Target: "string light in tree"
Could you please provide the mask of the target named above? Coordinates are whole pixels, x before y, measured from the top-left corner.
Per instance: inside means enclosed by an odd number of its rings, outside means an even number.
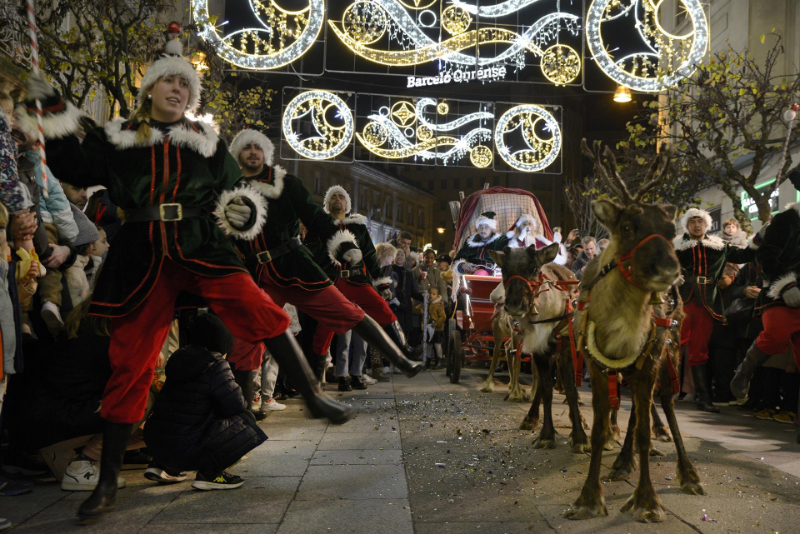
[[[250,0],[249,4],[257,24],[225,34],[221,32],[222,24],[214,25],[208,9],[209,0],[191,0],[192,15],[198,27],[198,35],[212,46],[220,57],[230,63],[246,69],[259,70],[272,70],[288,65],[303,56],[314,44],[323,26],[325,17],[325,0],[309,0],[308,6],[298,11],[292,11],[281,8],[274,0]]]
[[[523,172],[536,172],[544,169],[554,162],[560,152],[562,141],[561,132],[558,123],[551,113],[539,106],[531,104],[522,104],[514,107],[505,112],[496,123],[494,139],[498,154],[510,167]],[[507,142],[506,136],[518,131],[526,148],[513,151]],[[539,128],[551,134],[549,139],[544,138],[538,132]]]
[[[593,0],[588,10],[586,20],[586,37],[593,59],[607,75],[619,84],[642,92],[657,92],[674,86],[682,79],[691,75],[705,56],[709,43],[709,26],[700,0],[677,0],[685,9],[691,24],[691,31],[684,35],[677,35],[667,32],[660,23],[659,11],[666,0]],[[604,41],[603,34],[603,24],[616,20],[622,17],[629,17],[633,22],[647,50],[630,54],[615,60]]]
[[[354,120],[351,111],[345,102],[337,95],[328,91],[314,90],[301,93],[289,102],[284,112],[282,120],[282,133],[289,145],[302,156],[310,159],[321,160],[333,158],[342,153],[351,142],[354,134]],[[303,138],[294,128],[294,122],[308,117],[316,134],[311,137]],[[341,125],[330,124],[329,117],[334,117],[342,121]]]

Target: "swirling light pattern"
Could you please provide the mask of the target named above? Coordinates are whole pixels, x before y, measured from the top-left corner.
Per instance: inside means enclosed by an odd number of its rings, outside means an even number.
[[[282,120],[282,132],[289,145],[299,154],[304,157],[317,160],[330,159],[342,153],[352,141],[354,132],[354,121],[352,113],[345,101],[335,94],[327,91],[319,90],[312,90],[300,94],[290,101],[284,112]],[[315,136],[304,138],[292,128],[294,121],[304,118],[308,115],[315,132]],[[327,117],[331,111],[335,111],[335,116],[343,122],[341,126],[331,124]]]
[[[558,123],[551,113],[539,106],[531,104],[522,104],[514,107],[505,112],[496,123],[494,139],[498,154],[510,167],[523,172],[535,172],[543,170],[553,163],[560,153],[562,141],[561,132]],[[519,130],[526,148],[513,151],[506,141],[506,135]],[[536,131],[537,125],[540,121],[544,121],[543,128],[551,134],[551,139],[543,139]]]
[[[273,70],[287,65],[297,60],[307,52],[317,39],[325,19],[325,0],[310,0],[307,7],[298,11],[288,11],[277,5],[274,0],[250,0],[249,4],[258,25],[234,31],[224,35],[220,31],[221,25],[215,27],[208,10],[208,0],[192,0],[191,4],[192,14],[198,28],[198,35],[212,46],[220,57],[230,63],[246,69],[259,70]]]
[[[631,89],[646,92],[658,92],[674,86],[683,78],[690,76],[705,56],[709,43],[709,26],[700,0],[678,0],[685,8],[691,23],[692,31],[686,35],[680,36],[671,34],[662,27],[659,20],[659,11],[665,0],[594,0],[587,11],[586,26],[586,37],[592,56],[600,68],[614,81]],[[605,23],[631,14],[638,32],[648,50],[627,55],[615,60],[604,41],[602,27]],[[645,15],[640,17],[640,11]]]

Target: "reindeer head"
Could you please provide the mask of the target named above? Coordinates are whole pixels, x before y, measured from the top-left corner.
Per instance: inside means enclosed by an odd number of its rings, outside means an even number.
[[[525,248],[513,249],[509,247],[505,247],[502,252],[496,251],[489,251],[490,255],[497,265],[501,267],[503,275],[503,282],[506,291],[505,304],[505,311],[514,318],[520,318],[534,308],[536,296],[535,284],[529,282],[536,282],[542,266],[553,261],[558,253],[559,244],[555,243],[536,251],[535,244]]]
[[[663,180],[667,173],[671,152],[663,147],[649,169],[644,183],[635,196],[630,193],[619,173],[613,152],[606,146],[603,151],[599,142],[594,143],[594,151],[590,150],[584,138],[581,151],[594,163],[595,169],[606,185],[620,200],[622,204],[606,200],[596,200],[592,202],[592,210],[599,220],[609,231],[611,238],[610,248],[614,253],[621,272],[627,280],[645,291],[663,291],[673,284],[679,274],[680,267],[672,243],[675,233],[674,223],[677,209],[671,204],[648,204],[641,201],[644,194]]]

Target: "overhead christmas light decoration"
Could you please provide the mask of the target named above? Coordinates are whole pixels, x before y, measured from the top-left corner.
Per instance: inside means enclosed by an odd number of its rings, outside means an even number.
[[[342,153],[352,141],[354,130],[354,120],[351,110],[340,97],[331,92],[319,90],[312,90],[300,94],[291,100],[284,111],[282,122],[282,133],[288,144],[301,156],[311,159],[320,160],[333,158]],[[305,118],[308,116],[316,135],[304,138],[294,127],[294,122]],[[334,117],[342,121],[342,125],[332,125],[328,117]]]
[[[494,139],[498,154],[510,167],[523,172],[536,172],[544,169],[554,162],[560,152],[562,142],[561,133],[558,123],[551,113],[539,106],[530,104],[522,104],[514,107],[505,112],[496,123]],[[521,135],[522,140],[526,147],[519,150],[513,150],[507,141],[506,136],[518,130]],[[544,139],[537,131],[538,127],[550,134],[550,139]]]
[[[709,46],[709,26],[700,0],[679,0],[689,17],[692,29],[687,35],[674,35],[665,30],[659,20],[659,10],[665,0],[593,0],[588,10],[586,20],[586,39],[593,57],[600,68],[617,83],[638,91],[657,92],[675,86],[681,79],[690,76],[703,59]],[[618,59],[613,58],[603,38],[603,24],[621,17],[629,17],[635,26],[647,50],[626,55]]]
[[[198,35],[211,45],[220,57],[226,61],[243,68],[257,70],[273,70],[287,65],[297,60],[307,52],[317,39],[325,19],[325,0],[310,0],[307,7],[298,11],[291,11],[283,9],[272,0],[249,0],[253,21],[251,26],[224,34],[220,31],[223,24],[214,25],[208,9],[208,0],[191,0],[192,14],[198,28]]]
[[[581,63],[579,54],[573,49],[557,41],[563,29],[575,36],[580,32],[579,16],[558,11],[541,17],[519,33],[493,20],[487,22],[479,19],[484,18],[494,19],[515,13],[539,0],[509,0],[493,6],[477,6],[457,0],[441,11],[440,21],[424,0],[414,0],[414,5],[398,0],[359,0],[346,7],[341,21],[328,20],[330,27],[345,46],[361,57],[375,63],[388,66],[414,66],[436,61],[440,62],[440,72],[451,73],[469,68],[479,69],[495,65],[511,64],[522,70],[526,65],[526,52],[542,58],[542,70],[546,77],[555,83],[564,84],[574,81],[580,73]],[[434,28],[438,23],[451,37],[431,38],[423,29]],[[481,45],[507,45],[496,55],[479,52]],[[389,47],[382,49],[375,43],[388,40]],[[473,49],[474,55],[464,52]]]
[[[485,127],[486,122],[494,120],[494,114],[487,112],[478,112],[469,114],[441,125],[426,119],[426,108],[431,107],[438,113],[443,115],[449,113],[449,106],[432,98],[421,98],[415,104],[407,100],[401,100],[393,104],[387,113],[383,107],[377,114],[368,115],[370,122],[366,124],[362,132],[355,134],[360,143],[372,153],[380,157],[388,159],[418,158],[423,161],[433,160],[444,165],[452,164],[468,156],[473,165],[484,168],[492,163],[492,150],[480,143],[491,142],[491,129]],[[477,126],[462,136],[448,135],[435,135],[439,132],[451,132],[473,122],[478,122]],[[416,130],[410,127],[418,123]]]

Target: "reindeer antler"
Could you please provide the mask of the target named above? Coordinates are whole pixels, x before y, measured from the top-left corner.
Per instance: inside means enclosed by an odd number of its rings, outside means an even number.
[[[608,187],[613,192],[626,204],[635,202],[628,189],[618,172],[615,156],[609,147],[605,146],[605,151],[602,151],[602,143],[596,140],[593,144],[594,151],[590,150],[584,137],[581,145],[582,153],[593,162],[595,170]]]
[[[648,191],[652,189],[662,181],[666,176],[674,149],[667,147],[666,143],[662,143],[658,156],[654,160],[651,164],[645,177],[645,183],[639,189],[633,200],[640,201]]]

